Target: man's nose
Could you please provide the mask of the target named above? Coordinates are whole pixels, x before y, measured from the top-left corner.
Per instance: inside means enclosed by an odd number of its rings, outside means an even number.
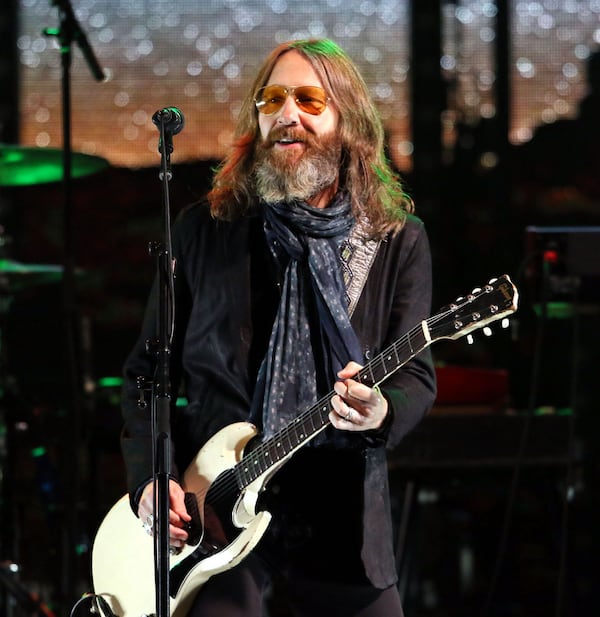
[[[288,96],[279,112],[277,119],[277,123],[281,125],[286,126],[295,125],[299,123],[299,117],[298,108],[293,96]]]

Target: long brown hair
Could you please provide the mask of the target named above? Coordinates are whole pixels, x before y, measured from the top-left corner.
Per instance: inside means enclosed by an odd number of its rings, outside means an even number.
[[[341,138],[343,158],[340,184],[350,195],[354,215],[362,222],[371,237],[380,237],[401,228],[408,213],[413,211],[413,202],[405,192],[400,177],[393,171],[385,153],[385,137],[381,120],[364,81],[353,61],[336,43],[326,39],[295,40],[281,44],[270,53],[258,73],[240,112],[232,149],[218,168],[208,197],[212,213],[216,218],[233,219],[241,215],[256,202],[252,172],[256,143],[259,138],[258,114],[253,101],[254,93],[267,82],[278,59],[287,52],[296,51],[309,61],[339,112],[339,133]]]

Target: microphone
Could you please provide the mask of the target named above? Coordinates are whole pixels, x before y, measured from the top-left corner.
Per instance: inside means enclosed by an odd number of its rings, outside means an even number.
[[[168,107],[163,109],[156,111],[152,117],[152,121],[159,129],[162,123],[165,133],[172,135],[178,134],[184,127],[184,117],[181,111],[175,107]]]

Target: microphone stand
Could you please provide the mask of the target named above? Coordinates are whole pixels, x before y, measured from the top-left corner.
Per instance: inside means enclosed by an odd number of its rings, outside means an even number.
[[[162,194],[164,238],[163,243],[151,243],[150,251],[157,259],[159,283],[157,288],[158,298],[158,338],[155,342],[156,363],[151,404],[153,443],[154,522],[155,585],[157,617],[169,617],[170,612],[169,565],[169,486],[171,454],[170,449],[170,413],[171,395],[170,372],[170,358],[174,316],[174,265],[172,256],[169,189],[168,184],[172,177],[170,166],[170,155],[173,150],[172,135],[182,129],[182,124],[175,128],[170,120],[170,110],[161,110],[154,115],[153,120],[160,130],[160,137],[158,149],[161,154],[161,165],[159,177],[162,183]]]
[[[71,134],[72,117],[71,108],[71,86],[70,71],[72,59],[71,47],[73,40],[78,44],[94,78],[99,81],[105,80],[105,76],[81,27],[77,20],[69,0],[50,0],[50,4],[58,8],[60,25],[58,29],[52,28],[44,28],[43,35],[57,37],[60,44],[62,76],[61,85],[62,95],[63,149],[63,191],[64,195],[63,218],[64,265],[63,280],[63,301],[65,310],[67,362],[68,373],[71,396],[68,407],[68,423],[70,434],[67,443],[69,462],[67,466],[69,477],[65,483],[69,488],[69,494],[67,498],[67,528],[63,540],[65,560],[62,584],[64,597],[68,598],[75,588],[73,583],[74,571],[72,555],[77,543],[78,517],[77,518],[79,484],[77,476],[77,466],[72,463],[76,460],[80,434],[80,421],[77,411],[80,393],[75,346],[75,314],[74,272],[72,242],[72,157]]]

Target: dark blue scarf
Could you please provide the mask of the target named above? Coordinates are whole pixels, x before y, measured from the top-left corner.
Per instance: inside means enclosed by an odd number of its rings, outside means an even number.
[[[362,362],[361,346],[350,324],[345,297],[345,290],[340,259],[340,246],[347,237],[353,223],[349,199],[339,193],[333,203],[326,209],[314,208],[302,202],[270,204],[264,204],[265,233],[274,258],[285,273],[279,307],[274,323],[266,355],[259,372],[252,408],[252,420],[261,424],[264,434],[270,436],[332,389],[338,371],[351,360]]]

